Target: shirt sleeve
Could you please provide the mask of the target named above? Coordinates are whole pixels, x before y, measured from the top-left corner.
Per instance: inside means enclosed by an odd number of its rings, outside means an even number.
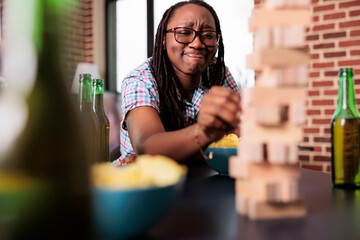
[[[233,89],[235,92],[240,93],[240,88],[238,84],[236,82],[233,76],[229,70],[228,67],[225,67],[225,78],[223,86],[227,88]]]
[[[126,122],[125,120],[128,112],[138,107],[145,106],[153,107],[159,114],[159,103],[158,105],[159,100],[155,84],[155,82],[151,80],[151,76],[144,71],[136,71],[131,73],[123,80],[121,93],[122,95],[122,102],[121,107],[122,105],[123,122],[122,127],[126,130]]]

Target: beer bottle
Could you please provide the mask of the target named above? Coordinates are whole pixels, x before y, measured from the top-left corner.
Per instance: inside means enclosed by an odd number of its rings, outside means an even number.
[[[104,162],[108,162],[109,160],[109,136],[110,126],[109,121],[104,109],[103,94],[103,80],[101,79],[94,79],[93,82],[93,111],[94,111],[96,116],[97,116],[99,128],[99,161]]]
[[[90,164],[93,164],[99,161],[99,128],[98,119],[93,110],[92,80],[91,74],[83,73],[85,74],[80,74],[79,83],[79,103],[82,126],[83,135],[85,138],[86,143],[88,147],[88,156],[90,160]]]
[[[79,130],[79,119],[78,112],[70,99],[70,95],[66,88],[62,66],[61,50],[60,39],[68,37],[59,22],[66,17],[64,7],[71,6],[76,12],[78,0],[35,0],[29,1],[11,0],[7,6],[8,17],[15,16],[17,12],[31,14],[24,22],[21,15],[14,21],[6,21],[9,25],[7,30],[23,29],[30,31],[27,37],[22,38],[19,30],[19,35],[13,34],[8,34],[9,44],[13,50],[25,48],[30,51],[14,52],[12,58],[4,59],[12,66],[8,68],[8,79],[10,83],[19,82],[26,83],[30,78],[33,84],[25,97],[28,113],[26,123],[23,130],[18,136],[13,148],[2,163],[4,171],[19,180],[8,182],[9,193],[0,193],[0,197],[7,198],[9,202],[0,201],[0,210],[10,211],[9,219],[1,214],[0,229],[0,238],[3,239],[1,226],[4,219],[7,233],[6,239],[65,239],[70,237],[78,239],[91,239],[92,222],[91,217],[89,165],[85,155],[85,146]],[[17,71],[23,71],[16,65],[22,62],[22,54],[28,57],[29,52],[33,54],[28,66],[36,66],[33,71],[26,71],[21,75],[23,79],[17,79]],[[20,181],[19,175],[27,180]]]
[[[359,154],[360,136],[359,130],[360,122],[360,116],[356,104],[354,96],[354,85],[352,68],[341,68],[339,71],[339,81],[338,104],[331,121],[331,145],[332,153],[331,151],[332,169],[332,182],[334,187],[342,187],[347,188],[360,187],[360,152]]]

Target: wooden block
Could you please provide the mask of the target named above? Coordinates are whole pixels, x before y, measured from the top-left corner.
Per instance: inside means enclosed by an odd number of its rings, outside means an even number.
[[[255,83],[256,86],[261,87],[306,87],[308,82],[308,68],[306,64],[300,65],[291,65],[283,67],[272,67],[266,66],[262,69],[262,73],[258,77]]]
[[[310,58],[308,54],[305,50],[297,49],[275,48],[265,48],[267,49],[254,50],[252,54],[247,55],[247,67],[259,71],[266,65],[278,67],[282,67],[292,65],[306,64],[309,62]]]
[[[266,0],[263,5],[265,9],[266,8],[268,9],[281,8],[306,8],[310,6],[310,0]]]
[[[253,108],[254,114],[254,119],[257,124],[264,126],[277,126],[286,123],[288,120],[288,111],[289,107],[285,105],[274,105],[268,104],[264,103],[266,104],[260,106],[256,106]],[[245,119],[249,120],[248,118]]]
[[[306,107],[304,102],[294,102],[292,103],[291,103],[289,111],[289,121],[297,125],[302,125],[306,123]]]
[[[298,198],[298,179],[291,178],[275,179],[253,178],[248,179],[236,179],[235,184],[235,191],[236,195],[240,194],[244,196],[247,196],[252,199],[263,202],[281,202],[285,203],[289,202],[294,201]]]
[[[253,163],[241,158],[237,156],[233,156],[229,158],[229,175],[233,178],[247,179],[251,178],[270,179],[286,179],[290,178],[295,179],[300,179],[300,170],[299,165],[295,164],[273,165],[268,162],[257,163]]]
[[[311,17],[310,8],[286,9],[271,9],[271,10],[263,8],[255,8],[252,13],[249,24],[249,28],[250,32],[254,32],[260,27],[286,26],[296,25],[309,26],[311,23]]]
[[[279,143],[272,141],[274,142],[269,142],[267,145],[267,160],[272,164],[285,164],[289,163],[290,164],[294,164],[298,162],[298,149],[297,144],[291,143]]]
[[[293,202],[287,203],[276,203],[260,202],[250,198],[248,202],[248,215],[250,219],[255,220],[277,219],[284,218],[298,218],[306,216],[306,210],[303,198],[299,198],[299,199]]]
[[[236,212],[241,215],[248,215],[248,205],[249,197],[246,195],[240,194],[236,194],[235,197],[235,204]]]
[[[255,32],[254,37],[254,50],[260,50],[266,48],[301,48],[306,45],[305,29],[303,26],[297,25],[292,25],[294,26],[280,27],[276,26],[268,28],[264,27],[259,27],[257,31]]]
[[[302,127],[287,123],[277,127],[268,127],[259,125],[253,122],[247,122],[243,121],[241,125],[240,134],[242,137],[242,139],[246,139],[251,142],[272,142],[272,141],[281,143],[296,142],[294,143],[300,142],[303,138]]]
[[[264,158],[264,148],[262,143],[258,142],[250,142],[246,139],[242,139],[239,143],[238,148],[238,156],[243,159],[245,159],[248,161],[256,163],[260,163],[263,162]]]
[[[279,105],[288,105],[294,102],[305,102],[307,98],[307,88],[303,87],[282,88],[260,87],[255,87],[253,88],[244,88],[242,91],[242,101],[241,103],[244,110],[249,107],[253,107],[255,105],[264,105],[264,103],[268,104]]]

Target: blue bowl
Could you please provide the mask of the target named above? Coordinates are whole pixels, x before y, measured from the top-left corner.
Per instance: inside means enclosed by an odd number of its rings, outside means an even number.
[[[180,190],[184,182],[182,178],[177,184],[164,187],[154,187],[141,189],[121,190],[116,190],[94,187],[92,190],[93,211],[96,231],[99,239],[119,239],[135,237],[144,233],[162,219],[170,209]]]
[[[205,161],[210,167],[221,175],[225,175],[228,176],[228,161],[230,156],[233,156],[237,154],[237,148],[219,147],[209,147],[205,150],[205,154],[211,158],[211,159]]]

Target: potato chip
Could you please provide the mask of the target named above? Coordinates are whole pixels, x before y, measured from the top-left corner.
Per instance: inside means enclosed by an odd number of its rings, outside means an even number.
[[[113,189],[128,189],[143,188],[155,186],[165,186],[174,184],[178,182],[182,176],[186,175],[187,168],[179,164],[173,160],[167,157],[158,155],[154,156],[150,155],[139,155],[135,162],[125,166],[117,167],[105,163],[97,164],[92,167],[92,177],[93,185],[99,187],[105,187]]]
[[[209,146],[210,147],[230,147],[228,148],[236,147],[238,146],[239,138],[236,134],[232,133],[231,133],[227,135],[223,137],[223,138],[216,142],[211,143]]]

